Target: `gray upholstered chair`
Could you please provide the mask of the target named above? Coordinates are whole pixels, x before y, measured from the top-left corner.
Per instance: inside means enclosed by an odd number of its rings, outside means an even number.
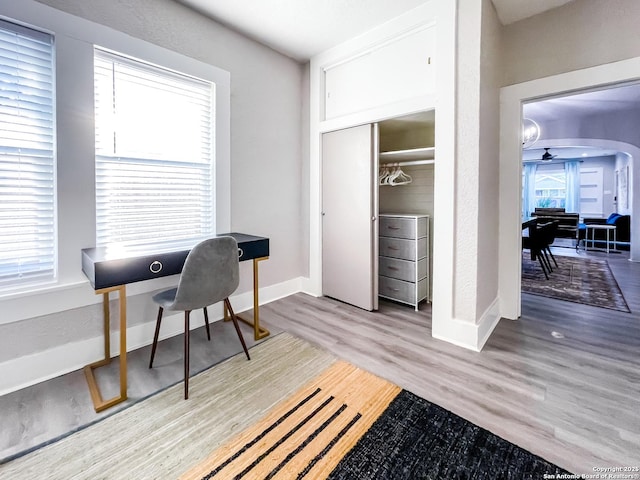
[[[185,312],[184,355],[184,397],[188,400],[189,364],[189,317],[192,310],[203,308],[207,330],[207,335],[210,341],[208,321],[207,306],[223,301],[227,308],[243,348],[248,360],[250,356],[228,297],[235,291],[239,283],[239,270],[238,249],[236,240],[231,237],[219,237],[203,241],[194,247],[187,256],[182,270],[177,288],[168,289],[153,296],[153,301],[158,304],[159,308],[149,366],[152,367],[157,345],[162,317],[164,309]]]

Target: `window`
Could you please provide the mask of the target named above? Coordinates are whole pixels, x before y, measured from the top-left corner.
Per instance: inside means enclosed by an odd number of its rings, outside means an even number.
[[[565,173],[563,170],[553,171],[543,171],[537,170],[535,178],[535,189],[536,207],[553,208],[564,208],[566,201],[566,186]]]
[[[201,239],[215,234],[214,174],[214,84],[96,48],[94,56],[96,149],[96,233],[98,246],[134,248],[138,247],[153,248],[191,247]]]
[[[55,195],[53,69],[53,39],[51,35],[5,21],[0,20],[0,289],[7,289],[26,284],[51,282],[56,278],[56,232]]]

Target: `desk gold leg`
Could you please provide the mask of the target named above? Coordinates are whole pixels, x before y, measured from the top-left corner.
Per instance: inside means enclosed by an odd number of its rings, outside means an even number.
[[[253,327],[254,329],[254,340],[258,340],[266,337],[271,334],[268,330],[260,326],[259,309],[259,285],[258,262],[270,258],[268,257],[253,258],[253,321],[246,319],[239,315],[235,315],[239,320]],[[230,321],[229,313],[225,304],[224,309],[224,321]]]
[[[96,413],[102,411],[127,399],[127,372],[126,329],[126,289],[124,285],[98,290],[97,289],[96,294],[103,294],[103,317],[104,339],[104,359],[95,362],[84,367],[84,371]],[[110,337],[109,320],[110,316],[109,297],[109,292],[118,291],[120,324],[120,395],[104,401],[95,377],[94,369],[107,365],[111,363],[110,350]]]

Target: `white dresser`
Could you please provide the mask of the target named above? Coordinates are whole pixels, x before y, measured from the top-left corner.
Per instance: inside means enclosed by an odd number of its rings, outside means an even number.
[[[428,299],[430,283],[429,278],[429,215],[393,214],[379,214],[379,296],[414,306],[418,311],[418,304],[423,300]]]

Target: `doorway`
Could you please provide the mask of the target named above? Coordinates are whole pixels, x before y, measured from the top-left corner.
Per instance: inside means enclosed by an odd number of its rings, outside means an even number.
[[[500,273],[501,313],[504,318],[517,319],[521,313],[520,289],[521,281],[521,265],[522,181],[521,158],[522,147],[521,140],[522,108],[523,104],[546,98],[559,97],[577,91],[590,91],[636,81],[640,78],[640,65],[635,61],[631,60],[587,69],[506,87],[501,90],[501,125],[500,172],[500,250],[502,254],[500,260]],[[640,185],[640,168],[633,168],[634,160],[637,166],[640,159],[640,149],[632,143],[622,142],[625,148],[618,148],[632,156],[630,175],[632,185]],[[630,261],[640,261],[640,242],[631,242]],[[633,196],[630,202],[631,211],[640,212],[640,194]],[[630,238],[640,239],[639,223],[635,222],[631,229]],[[594,84],[592,78],[599,78],[601,83]]]

